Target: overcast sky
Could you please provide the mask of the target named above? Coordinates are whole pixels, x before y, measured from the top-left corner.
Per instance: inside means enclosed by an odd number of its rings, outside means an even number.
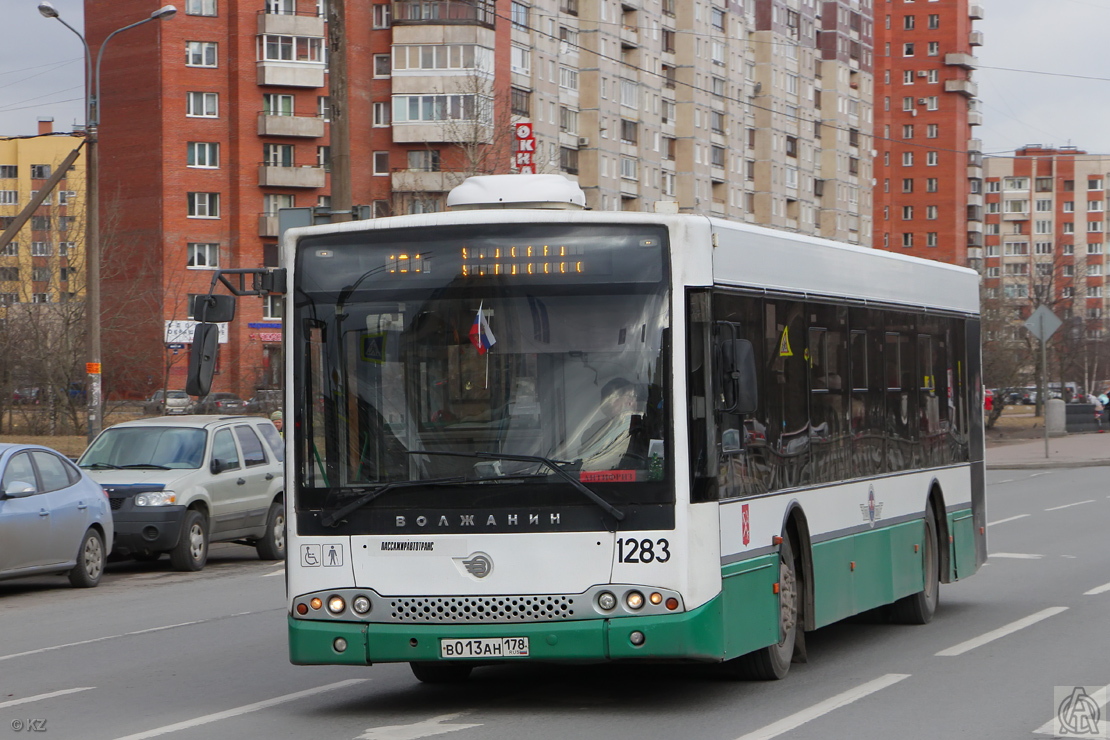
[[[1110,153],[1110,76],[1106,38],[1110,22],[1110,0],[971,0],[983,6],[986,18],[974,25],[985,34],[985,44],[977,50],[981,68],[975,73],[985,123],[973,132],[983,142],[984,153],[1004,154],[1026,144],[1071,145],[1092,153]],[[0,0],[0,17],[7,29],[0,47],[0,135],[34,134],[39,116],[54,116],[56,130],[66,130],[83,121],[83,49],[77,37],[56,21],[43,18],[37,11],[38,0]],[[52,0],[62,17],[81,31],[83,0]],[[165,0],[148,0],[151,11]],[[874,3],[881,13],[886,5],[878,0]]]

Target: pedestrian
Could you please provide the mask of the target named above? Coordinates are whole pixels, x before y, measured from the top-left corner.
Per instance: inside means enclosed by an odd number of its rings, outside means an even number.
[[[283,437],[283,416],[282,411],[276,410],[270,415],[270,419],[279,432]]]
[[[988,390],[985,392],[984,403],[984,409],[988,416],[993,409],[993,393]]]

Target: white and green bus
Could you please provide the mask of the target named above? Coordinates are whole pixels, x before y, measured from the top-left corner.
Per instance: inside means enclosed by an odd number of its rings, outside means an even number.
[[[450,194],[451,211],[290,230],[284,238],[287,406],[288,630],[291,662],[308,665],[408,662],[421,681],[462,681],[475,666],[498,662],[683,661],[723,663],[739,677],[781,678],[804,653],[804,633],[881,606],[898,622],[927,623],[936,609],[939,584],[971,576],[986,559],[977,274],[959,267],[696,215],[587,211],[579,188],[560,176],[473,177]]]

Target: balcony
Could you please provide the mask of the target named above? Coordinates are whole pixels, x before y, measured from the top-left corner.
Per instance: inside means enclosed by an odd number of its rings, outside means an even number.
[[[268,187],[321,188],[325,186],[326,178],[326,172],[323,167],[313,165],[291,166],[274,166],[263,163],[259,167],[259,186]]]
[[[970,111],[968,114],[968,124],[971,126],[978,126],[983,124],[983,117],[981,112],[975,111]]]
[[[636,49],[639,45],[638,28],[635,26],[623,25],[620,32],[620,37],[622,49]]]
[[[258,235],[261,237],[273,237],[278,235],[279,227],[279,218],[277,214],[262,213],[259,215],[258,228]]]
[[[984,13],[983,6],[977,3],[970,3],[968,9],[970,20],[982,20],[984,17]]]
[[[984,236],[982,232],[976,231],[968,231],[967,236],[968,248],[972,247],[981,249],[984,245]]]
[[[976,69],[978,65],[978,59],[974,55],[966,53],[949,53],[945,55],[945,64],[949,66],[955,66],[964,68],[970,70]]]
[[[969,33],[969,45],[974,47],[977,46],[982,46],[984,43],[984,35],[982,31],[973,31]]]
[[[324,18],[314,14],[277,14],[259,10],[258,17],[258,34],[265,34],[304,36],[316,36],[321,37],[325,35]]]
[[[257,84],[291,87],[320,88],[324,86],[326,65],[322,62],[295,62],[273,61],[258,61],[257,66]]]
[[[462,180],[464,176],[458,173],[451,172],[398,169],[391,172],[391,187],[394,192],[431,192],[440,193],[449,191]]]
[[[323,118],[312,116],[271,115],[264,113],[260,113],[258,119],[258,134],[262,136],[274,136],[318,138],[324,136],[325,124]]]
[[[393,3],[392,25],[478,25],[493,29],[495,24],[495,5],[487,0],[399,0]]]
[[[964,80],[959,79],[955,80],[945,80],[945,91],[958,93],[971,98],[977,97],[978,88],[976,83],[969,80]]]

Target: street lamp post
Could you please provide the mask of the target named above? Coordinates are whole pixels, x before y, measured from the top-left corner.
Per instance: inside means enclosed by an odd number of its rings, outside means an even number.
[[[100,82],[100,67],[107,44],[115,35],[151,21],[172,18],[177,12],[173,5],[166,5],[151,13],[149,17],[113,31],[102,42],[96,55],[94,67],[91,50],[84,36],[61,18],[58,12],[48,0],[44,0],[38,4],[39,13],[47,18],[54,18],[77,36],[84,46],[86,63],[85,128],[86,150],[86,314],[88,337],[88,350],[86,395],[88,416],[87,437],[89,443],[102,429],[102,391],[100,315],[101,311],[98,155],[98,130],[101,103]]]

